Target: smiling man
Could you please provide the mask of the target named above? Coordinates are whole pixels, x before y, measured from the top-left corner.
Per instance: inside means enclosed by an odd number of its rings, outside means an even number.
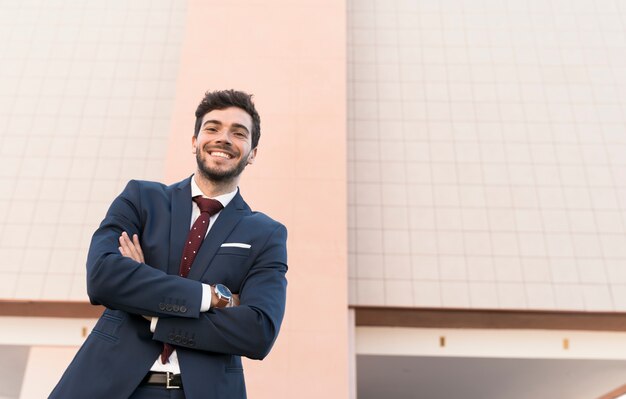
[[[251,142],[254,137],[246,125],[252,126],[252,118],[242,109],[231,107],[226,109],[209,111],[201,120],[200,133],[193,137],[192,145],[195,152],[198,166],[198,172],[204,177],[216,183],[226,182],[231,183],[238,177],[248,164],[253,163],[256,152],[256,143]],[[224,122],[231,123],[228,129],[232,131],[231,145],[226,145],[215,138],[225,130]],[[258,134],[256,140],[258,141]]]
[[[287,261],[286,259],[286,227],[261,213],[251,211],[239,192],[238,185],[242,171],[255,160],[260,133],[260,119],[249,94],[233,90],[207,92],[197,109],[195,129],[190,148],[197,161],[197,169],[191,177],[169,186],[154,182],[131,181],[113,202],[102,223],[93,236],[87,260],[87,288],[91,303],[105,306],[105,311],[50,396],[54,398],[189,398],[246,398],[241,356],[260,360],[268,354],[278,334],[285,310]]]

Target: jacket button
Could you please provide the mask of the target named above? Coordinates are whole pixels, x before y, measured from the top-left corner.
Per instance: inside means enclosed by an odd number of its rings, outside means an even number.
[[[182,339],[182,343],[186,345],[188,344],[188,339],[187,337],[183,337]]]
[[[174,341],[175,337],[175,334],[174,333],[170,333],[168,336],[168,340],[170,341]]]
[[[173,305],[173,311],[175,312],[179,312],[180,310],[180,306],[178,305]]]
[[[191,347],[195,346],[195,340],[191,339],[188,340],[188,345]]]
[[[163,309],[164,311],[166,307],[164,303],[159,303],[159,309],[163,311]]]
[[[172,311],[173,306],[171,304],[167,304],[166,306],[166,310],[168,311]]]
[[[181,341],[181,337],[180,335],[176,335],[174,339],[175,342],[180,343]]]
[[[187,310],[186,306],[182,305],[181,307],[180,305],[180,312],[182,313],[186,313],[187,311]]]

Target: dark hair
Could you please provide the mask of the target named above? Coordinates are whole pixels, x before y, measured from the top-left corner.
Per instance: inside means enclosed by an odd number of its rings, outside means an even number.
[[[206,92],[204,97],[198,106],[195,114],[196,118],[194,136],[197,137],[201,127],[203,117],[210,111],[225,109],[231,107],[237,107],[242,109],[249,114],[252,120],[252,148],[256,148],[260,137],[260,117],[252,100],[253,96],[244,92],[231,89],[232,90],[224,90],[220,91]]]

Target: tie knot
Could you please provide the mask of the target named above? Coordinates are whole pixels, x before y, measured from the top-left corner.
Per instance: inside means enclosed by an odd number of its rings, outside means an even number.
[[[224,206],[218,201],[213,199],[205,198],[201,196],[197,196],[192,199],[196,202],[202,214],[203,213],[209,213],[209,215],[213,215],[220,211]]]

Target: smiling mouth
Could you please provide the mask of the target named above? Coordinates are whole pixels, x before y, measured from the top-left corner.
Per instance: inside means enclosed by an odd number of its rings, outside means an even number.
[[[224,152],[218,151],[213,151],[208,153],[214,157],[218,157],[226,159],[231,159],[232,157],[233,156],[229,154]]]

